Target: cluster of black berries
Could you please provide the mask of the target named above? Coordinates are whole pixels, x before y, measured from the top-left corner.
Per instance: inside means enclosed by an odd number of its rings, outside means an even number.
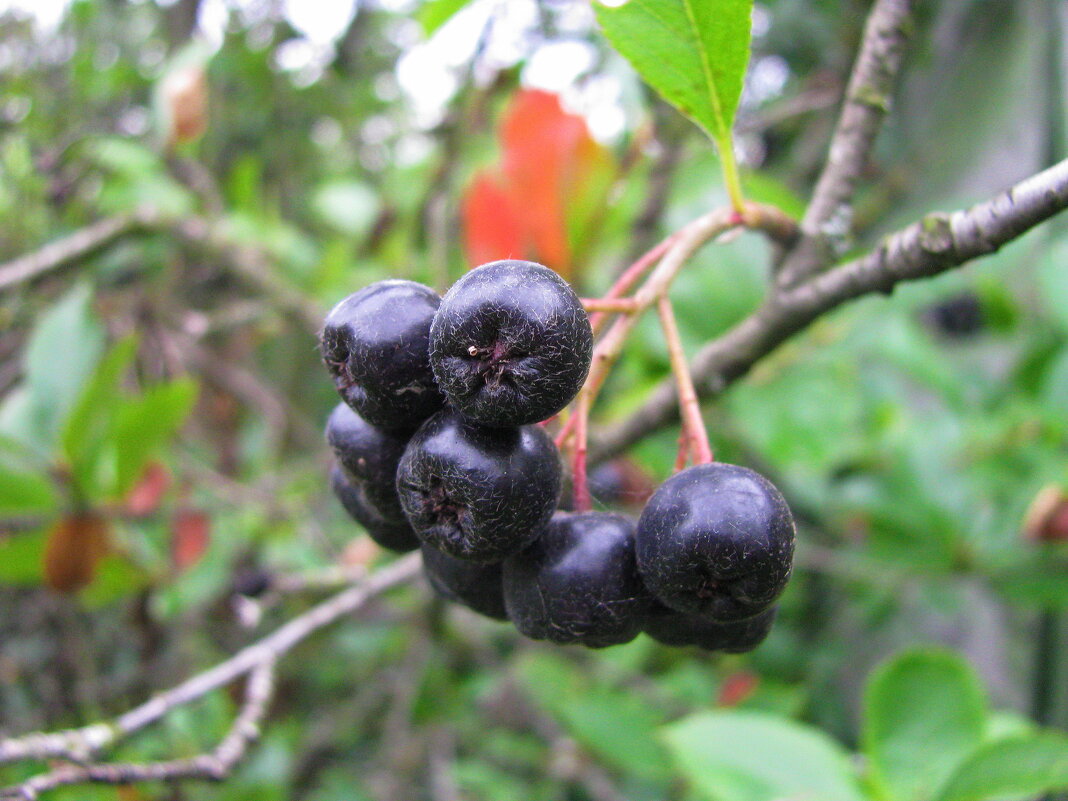
[[[753,649],[771,629],[775,602],[790,575],[794,538],[794,522],[780,493],[765,479],[744,467],[715,463],[686,469],[665,482],[648,501],[638,523],[619,514],[558,512],[562,480],[560,460],[553,442],[538,423],[556,414],[576,396],[590,368],[593,340],[589,319],[573,289],[553,271],[531,262],[508,260],[482,265],[462,277],[442,299],[427,287],[410,281],[386,280],[364,288],[339,303],[328,316],[321,337],[321,352],[343,400],[327,422],[327,438],[338,459],[330,480],[341,503],[381,546],[401,552],[421,547],[425,573],[437,593],[492,618],[512,621],[524,635],[557,643],[601,647],[628,642],[642,631],[664,643],[735,652]]]

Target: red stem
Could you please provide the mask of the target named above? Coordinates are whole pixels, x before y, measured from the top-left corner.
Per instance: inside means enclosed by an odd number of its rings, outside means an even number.
[[[669,351],[672,369],[676,380],[684,435],[689,441],[695,464],[706,464],[714,460],[692,379],[686,359],[670,299],[665,294],[657,299],[657,305],[665,338]]]
[[[685,425],[680,432],[677,455],[674,470],[677,473],[686,467],[687,462],[689,455],[689,439]]]
[[[610,300],[619,298],[636,284],[639,279],[662,257],[677,237],[677,233],[669,236],[660,242],[644,254],[624,271],[604,296],[602,300]],[[603,311],[598,311],[589,318],[595,333],[603,323],[607,312]]]
[[[576,420],[572,475],[574,508],[577,513],[588,512],[592,507],[592,502],[589,490],[587,476],[587,449],[588,407],[585,393],[579,395],[574,416]]]

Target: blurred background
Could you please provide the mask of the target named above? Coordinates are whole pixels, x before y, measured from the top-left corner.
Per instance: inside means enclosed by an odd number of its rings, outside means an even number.
[[[329,493],[322,426],[337,398],[315,348],[324,311],[356,288],[390,275],[445,288],[469,267],[508,252],[549,263],[588,296],[601,295],[619,271],[672,230],[726,201],[713,147],[697,127],[657,99],[604,40],[583,0],[175,0],[0,0],[0,734],[78,725],[118,712],[223,658],[323,597],[322,571],[383,561]],[[282,799],[712,799],[681,755],[681,724],[697,711],[737,706],[816,726],[846,749],[858,748],[863,688],[874,667],[904,648],[936,642],[971,664],[1005,725],[1066,724],[1065,617],[1068,575],[1068,219],[1055,219],[995,255],[948,275],[851,304],[821,319],[705,407],[716,457],[761,470],[783,489],[800,523],[798,566],[770,639],[752,655],[725,657],[660,646],[645,638],[598,653],[522,641],[513,629],[438,603],[421,583],[377,601],[363,615],[313,639],[282,665],[282,689],[261,743],[233,779],[214,787],[61,790],[53,798]],[[972,204],[1066,156],[1064,0],[921,2],[902,84],[857,204],[858,252],[925,213]],[[736,131],[746,194],[799,216],[822,162],[869,3],[859,0],[764,0],[755,4],[753,52]],[[690,354],[759,305],[772,256],[764,239],[751,235],[701,250],[672,292]],[[596,507],[638,512],[645,495],[672,471],[678,428],[654,435],[593,474]],[[626,417],[669,372],[668,353],[652,316],[632,338],[595,414],[595,424]],[[226,731],[236,699],[221,693],[174,715],[121,750],[131,760],[197,752]],[[282,578],[300,591],[263,591]]]

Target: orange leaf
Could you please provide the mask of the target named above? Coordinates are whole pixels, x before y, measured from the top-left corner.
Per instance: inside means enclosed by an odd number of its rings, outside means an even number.
[[[130,491],[125,500],[126,513],[136,517],[143,517],[151,514],[158,509],[163,496],[170,483],[170,476],[165,466],[158,462],[150,462],[145,468],[139,480]]]
[[[172,519],[171,532],[171,550],[172,562],[176,570],[180,572],[194,565],[205,553],[210,543],[211,519],[204,511],[191,509],[177,511]]]
[[[465,248],[472,266],[504,258],[523,257],[533,257],[524,249],[520,221],[509,197],[495,178],[487,170],[477,174],[464,196],[462,213],[464,222]]]
[[[44,555],[44,576],[47,585],[57,591],[70,593],[81,589],[92,582],[97,564],[107,551],[109,542],[109,527],[107,521],[98,515],[89,512],[63,518],[54,525],[49,533]]]

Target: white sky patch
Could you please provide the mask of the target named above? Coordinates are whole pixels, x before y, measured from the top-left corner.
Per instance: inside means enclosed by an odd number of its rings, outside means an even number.
[[[770,28],[772,20],[771,12],[767,8],[761,4],[758,3],[754,5],[752,12],[752,37],[757,38],[765,36],[768,32]]]
[[[281,43],[274,51],[274,62],[279,69],[290,71],[295,71],[303,69],[315,62],[319,53],[319,48],[312,42],[305,38],[294,38]]]
[[[283,14],[290,24],[312,43],[319,45],[327,45],[332,43],[345,31],[356,12],[355,0],[283,0],[282,5]]]
[[[746,80],[745,88],[748,101],[757,104],[763,103],[780,95],[785,87],[790,75],[789,66],[785,59],[777,55],[767,55],[759,58],[752,62]]]
[[[537,48],[528,60],[522,74],[524,84],[554,92],[560,92],[570,87],[594,65],[596,55],[592,46],[585,42],[577,41],[562,41],[548,43]]]
[[[598,142],[609,143],[616,142],[626,129],[627,117],[623,103],[623,86],[619,78],[611,75],[601,75],[571,86],[563,91],[564,106],[569,110],[579,114],[585,118],[591,134]]]
[[[229,20],[229,10],[226,0],[203,0],[199,8],[197,22],[202,35],[215,49],[222,45],[227,24]]]
[[[523,84],[562,94],[566,107],[585,116],[595,137],[602,141],[615,140],[626,125],[619,79],[607,75],[580,80],[594,66],[595,52],[589,44],[575,40],[540,44],[538,0],[475,0],[451,18],[426,42],[414,19],[399,19],[392,38],[405,50],[395,69],[396,83],[411,108],[415,127],[425,130],[439,123],[460,85],[462,73],[481,47],[473,75],[480,84],[490,81],[499,71],[529,59],[522,76]],[[305,85],[319,78],[324,63],[332,56],[334,44],[358,11],[358,0],[280,0],[281,11],[300,36],[282,44],[274,54],[275,66],[292,74],[296,83]],[[261,0],[202,0],[197,23],[205,39],[216,48],[222,44],[231,13],[238,13],[242,22],[254,25],[266,10]],[[53,31],[64,17],[72,0],[0,0],[0,14],[11,9],[33,17],[39,30]],[[593,26],[592,6],[584,0],[574,0],[553,10],[560,29],[580,36]],[[379,7],[402,14],[416,10],[415,0],[374,0]],[[775,92],[775,65],[768,65],[753,92]],[[155,0],[163,7],[177,0]],[[621,0],[596,0],[618,6]],[[393,88],[384,86],[382,94],[393,94]]]
[[[70,4],[70,0],[0,0],[0,15],[9,11],[14,11],[23,16],[32,16],[38,29],[42,31],[51,31],[57,27],[63,18]]]
[[[416,126],[424,129],[432,127],[440,121],[447,105],[459,87],[458,69],[473,57],[495,5],[495,0],[477,0],[450,18],[429,40],[411,43],[398,61],[395,73],[398,85],[409,102]],[[399,28],[393,36],[400,46],[407,44],[403,39],[407,34],[417,38],[418,32],[412,29]]]

